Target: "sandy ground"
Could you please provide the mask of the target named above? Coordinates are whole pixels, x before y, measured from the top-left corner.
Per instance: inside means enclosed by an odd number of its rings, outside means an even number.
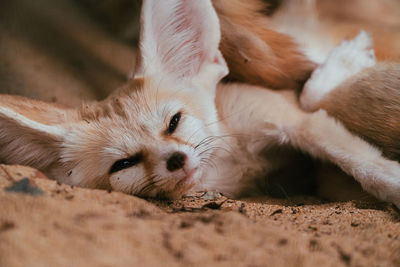
[[[48,179],[41,173],[28,167],[0,165],[0,266],[234,266],[400,266],[400,212],[391,205],[368,198],[343,202],[328,202],[316,197],[300,197],[284,199],[263,198],[259,199],[232,200],[211,192],[207,193],[201,192],[181,200],[169,201],[145,200],[120,193],[69,187]],[[99,23],[86,16],[86,11],[68,1],[36,0],[17,0],[4,2],[0,12],[0,93],[18,94],[71,106],[79,105],[84,100],[101,99],[113,89],[123,83],[134,64],[135,50],[129,45],[120,41],[101,27]],[[326,187],[337,196],[343,193],[347,185],[337,183],[334,190],[331,184]],[[355,194],[350,192],[350,199],[355,199]],[[337,176],[333,174],[333,180],[338,181]]]
[[[120,193],[69,187],[47,179],[38,171],[25,167],[8,166],[0,165],[0,266],[215,266],[400,266],[400,214],[390,204],[364,201],[334,202],[327,203],[315,198],[303,197],[280,200],[267,198],[254,200],[232,200],[211,192],[198,194],[175,201],[144,200]],[[16,182],[24,178],[29,184],[16,189]],[[31,195],[36,192],[29,187],[41,189],[40,195]]]

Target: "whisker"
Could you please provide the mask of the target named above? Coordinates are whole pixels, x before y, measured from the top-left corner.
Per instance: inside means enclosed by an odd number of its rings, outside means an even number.
[[[137,194],[140,195],[148,192],[151,187],[151,186],[155,184],[155,177],[158,175],[151,174],[142,178],[142,179],[146,179],[137,187],[142,187]]]

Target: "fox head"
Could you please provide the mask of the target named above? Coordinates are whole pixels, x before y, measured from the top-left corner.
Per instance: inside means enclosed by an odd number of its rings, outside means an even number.
[[[142,9],[140,49],[135,76],[124,87],[116,91],[102,102],[84,104],[80,109],[66,109],[54,105],[12,96],[0,96],[0,160],[5,163],[30,165],[63,182],[87,187],[106,188],[142,196],[178,197],[200,182],[204,170],[215,150],[214,137],[220,134],[217,112],[214,101],[216,85],[229,71],[218,48],[220,39],[219,21],[210,1],[186,0],[144,0]]]

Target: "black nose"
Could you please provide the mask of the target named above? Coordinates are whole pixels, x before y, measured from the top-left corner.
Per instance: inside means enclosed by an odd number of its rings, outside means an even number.
[[[167,164],[167,169],[171,172],[180,169],[184,166],[186,157],[186,155],[180,152],[176,152],[171,155],[171,156],[167,161],[166,166]]]

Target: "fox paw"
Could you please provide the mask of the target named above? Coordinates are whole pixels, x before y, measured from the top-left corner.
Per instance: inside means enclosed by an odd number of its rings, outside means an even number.
[[[325,63],[315,69],[309,80],[305,84],[300,100],[302,107],[306,110],[311,111],[315,109],[317,103],[328,93],[348,78],[360,72],[364,69],[372,66],[376,63],[372,40],[370,36],[365,31],[361,31],[355,38],[349,41],[344,41],[333,50],[328,57]]]
[[[360,179],[358,180],[364,189],[379,199],[385,201],[392,203],[400,209],[400,164],[396,161],[389,160],[380,155],[379,157],[365,161],[366,165],[362,167],[364,174],[366,179]]]

